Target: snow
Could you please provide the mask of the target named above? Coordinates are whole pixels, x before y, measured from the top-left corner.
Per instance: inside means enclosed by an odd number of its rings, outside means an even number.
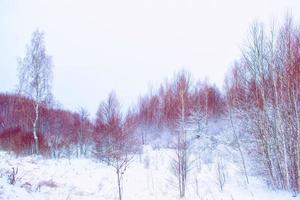
[[[117,192],[117,177],[113,168],[90,158],[54,159],[47,159],[35,156],[21,157],[16,157],[5,152],[0,152],[0,199],[23,200],[59,200],[63,199],[82,200],[105,199],[111,200],[118,199]],[[219,158],[213,158],[211,162],[205,163],[201,159],[195,161],[191,170],[188,175],[187,192],[185,199],[221,200],[286,200],[291,199],[296,200],[300,199],[300,196],[292,197],[291,193],[286,191],[276,191],[268,188],[264,181],[254,176],[250,176],[250,184],[247,185],[241,172],[240,167],[236,161],[229,157],[222,157],[225,168],[226,180],[223,191],[221,191],[217,181],[216,168],[216,164]],[[176,187],[176,179],[172,174],[170,168],[170,160],[173,154],[171,149],[164,148],[158,149],[154,149],[150,146],[144,146],[143,153],[135,156],[134,160],[125,172],[123,182],[123,200],[136,200],[179,199]],[[10,185],[7,180],[7,174],[14,168],[18,167],[17,181],[15,185]]]

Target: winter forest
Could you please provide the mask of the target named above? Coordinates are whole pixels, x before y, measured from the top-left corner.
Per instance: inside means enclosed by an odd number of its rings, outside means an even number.
[[[55,100],[52,90],[54,57],[48,54],[46,42],[48,34],[37,28],[28,39],[25,55],[18,59],[18,84],[13,92],[0,93],[0,199],[125,199],[148,199],[251,200],[276,200],[299,199],[300,185],[300,26],[289,16],[277,27],[256,21],[249,26],[248,34],[244,36],[246,42],[241,49],[241,56],[237,57],[225,76],[223,89],[206,80],[201,80],[184,68],[174,73],[172,78],[161,80],[160,86],[152,89],[137,99],[138,103],[125,108],[119,100],[117,92],[112,91],[100,100],[94,119],[84,107],[74,111],[67,110]]]

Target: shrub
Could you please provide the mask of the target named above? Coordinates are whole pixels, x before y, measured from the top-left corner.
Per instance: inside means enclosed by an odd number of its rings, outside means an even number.
[[[28,155],[32,154],[34,142],[32,133],[24,131],[19,128],[10,128],[12,129],[7,129],[0,133],[0,148],[3,150],[10,151],[16,153],[16,155]],[[39,138],[40,153],[44,155],[48,153],[49,152],[49,148],[45,139],[41,134]]]

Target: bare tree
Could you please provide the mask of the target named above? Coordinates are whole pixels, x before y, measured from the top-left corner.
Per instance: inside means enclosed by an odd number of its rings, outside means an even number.
[[[97,114],[97,120],[96,122],[100,127],[97,133],[96,145],[96,149],[95,154],[97,158],[106,162],[114,168],[117,176],[117,180],[119,200],[122,200],[122,193],[123,187],[122,182],[124,173],[134,157],[136,152],[134,134],[133,134],[136,127],[135,124],[130,115],[123,117],[120,108],[118,101],[114,93],[111,93],[108,98],[107,102],[104,102],[100,104]]]
[[[32,123],[33,128],[33,132],[34,144],[33,153],[37,154],[39,153],[38,138],[38,130],[39,112],[39,108],[40,104],[48,98],[50,93],[51,88],[52,76],[52,61],[51,57],[47,55],[45,46],[44,37],[44,33],[38,30],[36,30],[32,35],[31,43],[27,48],[26,54],[24,58],[19,60],[19,92],[24,95],[29,97],[33,100],[34,104],[34,119]]]
[[[189,146],[190,148],[189,142],[187,138],[187,131],[189,112],[188,104],[188,100],[190,80],[188,75],[183,71],[178,77],[176,86],[175,91],[176,97],[178,100],[178,110],[177,121],[175,125],[176,139],[174,147],[175,149],[175,157],[172,161],[172,166],[173,174],[177,177],[180,198],[185,196],[187,177],[188,172],[190,167],[189,154]]]
[[[77,158],[80,154],[81,157],[82,155],[86,156],[91,136],[91,125],[89,121],[89,113],[84,108],[80,108],[78,112],[79,116],[79,126],[77,132]]]
[[[225,83],[225,87],[227,91],[226,102],[228,106],[227,113],[228,115],[230,124],[234,138],[235,143],[239,152],[241,158],[243,171],[245,178],[247,184],[249,184],[249,180],[248,176],[247,169],[245,161],[245,157],[243,152],[241,140],[240,136],[234,124],[233,120],[234,114],[233,107],[231,106],[233,102],[236,103],[238,102],[240,97],[238,95],[238,87],[239,87],[237,83],[231,83],[233,84],[231,89],[232,89],[236,92],[229,91],[228,78]]]
[[[289,16],[284,24],[277,33],[272,25],[270,32],[266,31],[263,25],[259,23],[254,23],[250,29],[250,33],[247,44],[243,50],[243,56],[237,67],[242,81],[233,80],[236,82],[231,87],[230,92],[236,93],[235,97],[230,99],[230,104],[234,105],[233,109],[229,109],[229,113],[239,111],[239,119],[242,120],[250,137],[254,142],[256,146],[251,146],[256,154],[256,159],[261,165],[261,172],[268,177],[269,183],[275,188],[291,190],[295,193],[299,192],[300,188],[299,135],[299,99],[300,71],[299,65],[300,55],[299,50],[300,32],[298,27],[294,26]]]

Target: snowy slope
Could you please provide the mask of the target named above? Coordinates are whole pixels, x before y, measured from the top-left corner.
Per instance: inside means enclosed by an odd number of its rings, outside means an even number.
[[[37,157],[22,157],[17,158],[4,152],[0,152],[0,199],[25,200],[37,200],[44,199],[58,200],[69,199],[75,200],[84,199],[89,200],[98,199],[117,199],[117,184],[116,175],[113,168],[91,159],[60,159],[56,160]],[[216,169],[216,160],[206,163],[199,159],[193,163],[193,167],[189,174],[186,199],[225,200],[286,200],[291,199],[295,200],[300,199],[300,197],[292,197],[291,193],[283,191],[275,191],[268,189],[265,183],[256,177],[250,177],[250,184],[246,185],[238,164],[231,159],[224,159],[223,163],[225,167],[226,181],[222,192],[218,185]],[[176,187],[176,180],[172,174],[170,168],[170,160],[172,156],[172,150],[168,149],[160,149],[154,150],[149,146],[144,146],[144,153],[140,155],[136,155],[135,159],[124,174],[124,191],[123,200],[136,200],[179,199]],[[7,183],[7,175],[12,169],[18,167],[17,182],[14,186]]]

